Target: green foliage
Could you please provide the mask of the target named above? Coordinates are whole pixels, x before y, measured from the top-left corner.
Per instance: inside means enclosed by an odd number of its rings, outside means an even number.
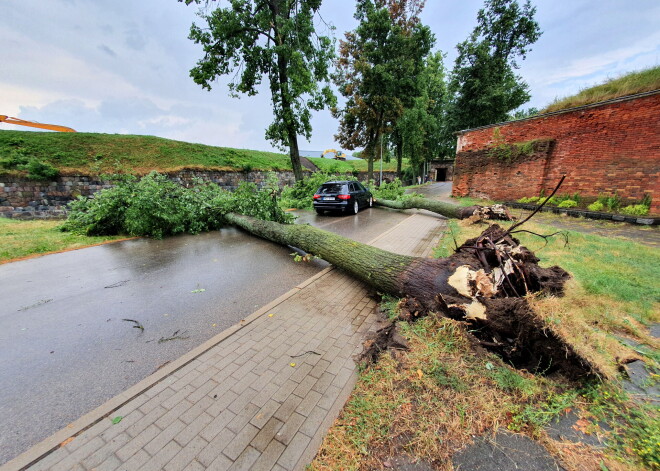
[[[28,172],[27,177],[33,180],[53,180],[59,175],[59,171],[54,167],[46,162],[42,162],[36,159],[30,159],[27,164],[24,168]]]
[[[589,205],[588,205],[587,209],[591,211],[597,211],[595,212],[603,211],[603,210],[605,207],[603,203],[599,201],[595,201],[595,202]]]
[[[539,428],[547,424],[562,413],[568,408],[572,407],[579,395],[578,390],[569,390],[561,393],[552,392],[546,397],[545,401],[539,404],[530,404],[525,406],[513,416],[513,419],[508,428],[514,431],[521,431],[527,424]]]
[[[384,182],[379,186],[373,186],[372,191],[373,196],[377,199],[394,200],[400,199],[404,196],[405,192],[401,181],[397,178],[390,183]]]
[[[488,151],[488,155],[498,160],[505,162],[511,162],[523,157],[533,155],[536,149],[538,144],[544,142],[543,140],[536,139],[528,141],[513,143],[507,143],[505,138],[502,135],[499,127],[495,127],[493,130],[493,142]]]
[[[597,201],[603,203],[606,208],[610,211],[617,211],[621,206],[622,200],[616,192],[614,195],[608,196],[601,196]]]
[[[507,120],[509,113],[529,100],[528,86],[514,71],[518,68],[517,57],[524,58],[541,34],[538,24],[534,19],[535,9],[528,0],[521,7],[516,0],[485,0],[485,7],[478,12],[478,24],[468,39],[457,45],[458,54],[450,81],[450,92],[453,96],[449,111],[450,124],[447,128],[449,134],[455,131],[503,121]]]
[[[55,167],[31,155],[23,146],[25,141],[22,139],[15,139],[11,138],[6,141],[4,148],[4,152],[0,152],[0,161],[0,167],[9,170],[27,171],[27,178],[34,180],[53,180],[58,176],[59,172]]]
[[[649,207],[642,204],[637,204],[635,205],[631,205],[621,208],[620,212],[623,214],[635,216],[643,216],[648,214],[650,209]]]
[[[540,196],[535,196],[533,197],[525,197],[521,198],[516,202],[523,203],[534,203],[538,202],[541,198]]]
[[[292,187],[287,186],[282,190],[280,203],[281,207],[288,208],[311,209],[313,206],[313,196],[322,184],[328,181],[335,180],[358,180],[354,177],[345,175],[341,176],[324,172],[315,172],[310,176],[301,181],[297,181]]]
[[[279,147],[290,147],[292,163],[297,180],[303,179],[298,152],[297,136],[302,135],[309,139],[311,135],[311,110],[320,110],[327,106],[333,106],[336,100],[329,86],[319,87],[319,83],[329,80],[328,68],[334,58],[334,48],[331,38],[316,34],[313,17],[319,12],[321,0],[300,0],[293,2],[273,2],[265,0],[234,0],[224,7],[220,6],[209,12],[205,11],[199,13],[207,27],[192,25],[189,38],[204,48],[204,56],[190,72],[191,76],[196,83],[209,90],[213,81],[224,75],[234,75],[228,87],[233,96],[243,93],[251,96],[257,94],[263,77],[267,77],[270,87],[274,120],[266,130],[266,138]]]
[[[103,190],[90,198],[79,198],[70,204],[68,218],[62,226],[62,230],[89,235],[126,234],[158,238],[179,233],[197,233],[219,228],[222,223],[222,213],[235,212],[267,220],[290,223],[292,216],[280,210],[275,197],[275,191],[269,186],[260,192],[254,184],[242,183],[234,193],[223,190],[214,184],[199,184],[186,188],[171,181],[164,175],[153,172],[139,180],[131,176],[120,177],[113,188]]]
[[[413,108],[415,101],[420,95],[420,76],[424,68],[424,59],[431,49],[434,39],[429,28],[421,24],[418,14],[424,3],[417,1],[411,2],[409,10],[396,1],[390,9],[383,1],[364,0],[357,3],[355,17],[360,23],[354,31],[346,33],[346,39],[340,42],[339,57],[335,82],[346,101],[344,107],[333,109],[333,116],[341,121],[337,140],[348,149],[364,147],[361,157],[369,160],[368,179],[372,179],[373,161],[377,157],[382,135],[390,132],[405,110]],[[420,102],[418,110],[421,114],[426,105]]]
[[[658,418],[658,409],[651,404],[635,404],[628,399],[625,393],[615,386],[601,383],[596,383],[587,387],[582,393],[589,402],[588,409],[600,420],[604,420],[614,430],[609,434],[608,447],[612,448],[622,456],[631,453],[637,455],[642,464],[652,469],[660,469],[660,422]]]
[[[566,199],[562,201],[556,206],[559,208],[574,208],[578,206],[578,202],[571,199]]]
[[[534,381],[524,377],[516,371],[506,366],[499,367],[495,367],[486,373],[495,381],[498,388],[511,392],[516,392],[525,396],[530,396],[534,394],[536,390],[536,386]]]

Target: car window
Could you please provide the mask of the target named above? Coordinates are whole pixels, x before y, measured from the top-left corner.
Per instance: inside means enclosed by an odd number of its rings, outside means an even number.
[[[342,187],[345,185],[336,183],[334,184],[326,184],[322,185],[318,192],[320,194],[338,194],[342,193]]]
[[[352,183],[349,183],[350,190],[351,192],[355,192],[358,191],[358,190],[354,182],[350,182]]]
[[[366,191],[365,187],[359,182],[355,182],[356,186],[359,191]]]

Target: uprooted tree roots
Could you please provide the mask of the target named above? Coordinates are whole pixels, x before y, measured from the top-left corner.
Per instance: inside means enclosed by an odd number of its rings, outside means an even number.
[[[506,231],[497,225],[490,226],[480,237],[466,241],[452,256],[440,259],[430,259],[398,255],[309,226],[299,225],[284,225],[233,214],[225,216],[232,223],[271,241],[296,247],[322,258],[369,285],[379,292],[407,298],[406,305],[416,306],[412,309],[402,309],[402,316],[418,317],[431,312],[467,323],[470,330],[482,346],[501,355],[515,366],[539,373],[560,372],[571,378],[601,374],[588,359],[582,356],[530,307],[525,296],[534,292],[561,296],[569,274],[559,267],[543,268],[538,265],[538,259]],[[373,345],[383,345],[376,340]]]
[[[446,276],[446,283],[440,283],[434,299],[416,289],[409,290],[415,295],[403,297],[398,306],[398,319],[411,322],[428,315],[441,315],[464,323],[478,345],[497,354],[514,367],[538,374],[560,373],[571,379],[599,374],[594,365],[575,351],[573,347],[556,333],[529,305],[524,296],[531,293],[542,293],[561,296],[569,274],[559,267],[543,268],[538,265],[538,259],[500,227],[491,225],[480,237],[466,241],[453,255],[445,259],[424,261],[425,270],[445,274],[453,270],[453,274]],[[395,338],[396,330],[382,327],[366,346],[372,349],[401,348],[403,343]],[[363,357],[368,360],[376,355],[369,350]]]

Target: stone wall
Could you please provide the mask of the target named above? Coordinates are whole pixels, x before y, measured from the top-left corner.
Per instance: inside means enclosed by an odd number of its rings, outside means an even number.
[[[36,181],[6,176],[0,176],[0,216],[25,219],[44,218],[60,218],[66,216],[66,205],[79,196],[89,196],[100,190],[112,187],[112,182],[101,180],[97,177],[76,175],[78,176],[62,176],[51,182]],[[280,186],[295,184],[293,172],[282,171],[278,172],[264,172],[260,171],[244,172],[235,172],[192,170],[183,170],[169,175],[172,180],[186,186],[192,184],[195,179],[213,182],[228,190],[233,190],[243,181],[253,182],[259,186],[263,185],[270,174],[275,173],[278,178]],[[382,177],[393,180],[397,174],[393,172],[384,172]],[[363,182],[366,178],[366,172],[361,172],[357,177]]]
[[[100,190],[112,187],[112,183],[92,176],[75,175],[58,177],[56,181],[49,182],[37,181],[5,176],[0,176],[0,216],[25,219],[42,218],[64,217],[66,213],[66,205],[79,196],[89,196]],[[194,179],[213,182],[224,188],[231,190],[235,189],[241,181],[253,182],[260,186],[264,183],[271,172],[254,171],[250,172],[232,172],[189,170],[183,170],[169,175],[172,180],[184,185],[191,185]],[[296,180],[292,172],[275,172],[281,186],[293,184]]]
[[[500,200],[509,200],[538,195],[543,189],[547,195],[563,175],[567,176],[560,193],[577,193],[586,197],[617,194],[627,201],[640,200],[648,193],[652,198],[651,214],[660,214],[660,110],[660,92],[656,91],[522,120],[459,132],[458,139],[453,192],[455,196],[480,196]],[[545,152],[534,152],[530,157],[510,162],[497,157],[492,149],[504,143],[510,144],[527,142],[537,140],[555,143]]]

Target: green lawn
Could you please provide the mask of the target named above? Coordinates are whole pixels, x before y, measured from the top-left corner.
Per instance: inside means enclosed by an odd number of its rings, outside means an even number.
[[[91,237],[79,235],[68,232],[62,232],[57,229],[63,221],[47,220],[34,220],[26,221],[14,220],[0,217],[0,263],[33,255],[75,249],[98,244],[108,241],[122,239],[122,236],[101,237]]]

